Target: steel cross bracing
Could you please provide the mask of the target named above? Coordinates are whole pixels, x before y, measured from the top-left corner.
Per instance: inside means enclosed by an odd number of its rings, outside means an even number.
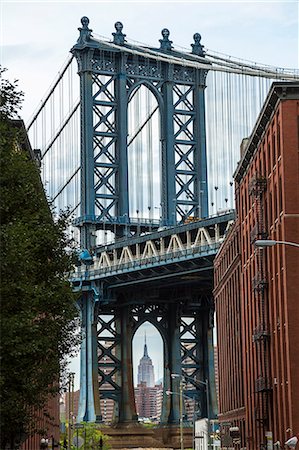
[[[71,279],[74,286],[79,285],[82,289],[82,283],[86,282],[103,280],[113,286],[128,284],[145,281],[152,278],[161,280],[182,273],[191,273],[206,269],[206,262],[210,270],[212,262],[209,256],[213,258],[219,246],[224,238],[227,226],[234,217],[234,213],[232,212],[189,224],[182,225],[142,236],[123,240],[96,248],[92,260],[81,264],[72,275]]]
[[[130,201],[128,193],[128,105],[142,84],[155,96],[160,113],[161,129],[161,167],[162,185],[161,189],[162,223],[172,225],[188,216],[203,217],[207,216],[207,195],[204,102],[205,79],[210,65],[203,63],[201,68],[190,68],[149,57],[146,51],[132,54],[129,46],[124,44],[124,36],[120,29],[116,34],[113,46],[97,41],[91,37],[91,31],[88,27],[88,21],[83,20],[79,40],[71,51],[77,58],[81,83],[81,93],[82,109],[81,120],[83,155],[81,174],[84,187],[81,199],[81,215],[75,223],[81,226],[92,224],[94,228],[103,228],[103,223],[107,229],[118,224],[118,235],[127,223],[132,231],[135,227],[130,218]],[[167,35],[161,41],[160,52],[162,56],[170,42]],[[152,114],[140,125],[139,130],[143,128]],[[158,226],[152,221],[151,227]]]
[[[134,396],[132,373],[132,339],[137,329],[145,322],[150,322],[159,331],[164,343],[164,387],[165,391],[172,389],[176,391],[176,382],[171,379],[171,370],[179,370],[179,365],[175,362],[176,354],[181,354],[182,375],[187,375],[195,380],[187,385],[185,393],[196,406],[197,411],[201,409],[202,415],[206,415],[206,402],[204,393],[198,389],[196,382],[209,372],[211,380],[213,372],[212,367],[207,371],[206,362],[209,358],[206,349],[208,345],[206,338],[207,328],[212,330],[213,323],[209,321],[210,301],[209,297],[196,292],[196,305],[191,308],[187,306],[188,298],[191,294],[191,288],[188,293],[184,292],[184,296],[174,302],[167,301],[164,293],[160,293],[160,299],[151,292],[151,303],[144,304],[144,297],[138,301],[138,296],[132,297],[133,292],[128,292],[131,298],[131,303],[108,308],[104,305],[98,307],[97,342],[98,385],[100,401],[113,400],[114,404],[114,421],[119,422],[137,420]],[[178,423],[179,419],[176,398],[170,398],[164,394],[161,418],[161,424]],[[99,421],[101,414],[101,409],[95,407]],[[212,412],[215,414],[215,403]],[[211,399],[211,404],[215,402],[215,399]],[[150,294],[145,291],[145,296]],[[80,419],[84,418],[83,414]]]
[[[167,29],[162,30],[159,49],[127,43],[120,22],[116,23],[112,42],[92,38],[88,18],[82,18],[79,40],[72,50],[78,65],[80,80],[80,98],[72,93],[65,99],[64,81],[67,76],[72,87],[72,64],[70,60],[29,126],[35,148],[41,147],[44,184],[55,178],[49,193],[61,208],[69,204],[77,217],[74,223],[81,231],[80,247],[87,256],[71,277],[74,289],[81,292],[80,306],[82,321],[80,408],[78,420],[93,421],[101,417],[100,400],[114,400],[114,419],[120,423],[136,421],[132,368],[132,339],[138,327],[147,320],[161,333],[164,349],[164,390],[179,392],[178,379],[171,379],[171,373],[186,375],[191,381],[186,392],[203,418],[207,413],[206,397],[195,382],[209,379],[210,395],[209,401],[210,411],[215,414],[215,397],[213,359],[213,259],[233,214],[220,215],[200,221],[203,216],[227,206],[230,196],[232,201],[232,174],[234,166],[232,150],[251,129],[251,124],[236,133],[235,125],[241,117],[247,120],[247,106],[256,100],[255,91],[259,91],[258,105],[263,101],[261,92],[267,90],[267,85],[257,89],[252,82],[253,77],[296,80],[298,73],[241,62],[204,52],[198,32],[194,36],[191,53],[174,50]],[[153,213],[153,188],[149,187],[146,200],[136,207],[137,218],[132,215],[132,196],[144,196],[143,188],[151,171],[160,181],[161,189],[155,192],[160,211],[159,219]],[[165,424],[179,424],[179,396],[164,396],[161,421]],[[210,180],[207,185],[206,131],[205,122],[205,90],[208,71],[214,94],[207,96],[209,120],[207,124],[209,150]],[[108,230],[116,240],[113,244],[99,246],[98,233],[105,235]],[[219,200],[224,167],[229,174],[228,186]],[[154,99],[143,111],[144,91]],[[43,145],[39,145],[38,118],[42,122],[41,132]],[[51,117],[51,134],[45,127],[47,115]],[[133,173],[137,179],[132,192],[131,177]],[[128,110],[133,110],[133,128],[128,115]],[[146,142],[143,132],[153,134]],[[242,109],[235,103],[241,98],[243,102]],[[252,107],[251,115],[256,116],[258,109]],[[162,224],[172,228],[158,231]],[[148,152],[146,163],[140,154]],[[216,84],[220,79],[220,90],[216,91]],[[238,135],[237,144],[230,138]],[[78,124],[79,106],[82,120]],[[183,224],[191,218],[195,223]],[[70,192],[73,201],[66,200]],[[50,112],[44,111],[49,102]],[[54,101],[58,89],[59,100]],[[61,120],[57,129],[57,115]],[[78,136],[81,128],[80,149]],[[236,78],[227,78],[231,72]],[[208,209],[208,192],[211,202]]]
[[[189,49],[177,50],[165,40],[163,51],[142,44],[137,45],[117,35],[117,43],[109,41],[109,38],[92,39],[101,46],[114,52],[130,53],[132,60],[138,61],[137,56],[152,60],[160,67],[166,63],[176,65],[176,73],[180,71],[187,73],[189,69],[209,69],[206,96],[208,164],[209,182],[208,186],[209,198],[209,212],[214,215],[218,210],[233,207],[233,196],[232,174],[239,158],[239,144],[242,138],[250,133],[272,80],[282,80],[295,81],[299,79],[299,70],[273,67],[239,59],[226,55],[218,54],[209,50],[204,51],[200,43],[200,36],[196,34],[191,54]],[[79,97],[76,68],[76,60],[73,55],[60,71],[57,79],[27,126],[33,147],[40,149],[42,161],[42,177],[49,197],[53,199],[58,210],[69,206],[76,217],[82,216],[79,211],[81,199],[79,186],[81,169],[80,165],[79,132]],[[144,230],[152,223],[156,228],[159,221],[159,214],[153,214],[153,209],[159,207],[160,199],[151,208],[149,216],[145,221],[146,214],[139,213],[139,221],[144,224]],[[112,228],[111,221],[115,223],[132,224],[134,233],[135,219],[125,215],[109,218],[106,228]],[[187,163],[190,171],[189,175],[180,174],[181,183],[186,186],[192,174],[192,167]],[[82,42],[92,37],[88,27],[82,29]],[[141,123],[135,135],[140,134],[151,115],[149,112],[148,119]],[[136,141],[136,136],[129,136],[128,146]],[[137,85],[129,101],[130,105],[138,88]],[[158,103],[153,112],[160,112]],[[188,212],[189,205],[180,208]],[[109,168],[113,170],[113,157]],[[185,170],[185,167],[178,167],[178,171]],[[192,127],[191,121],[188,126],[189,132]],[[106,62],[108,70],[110,72],[109,62]],[[190,194],[187,190],[185,201]],[[192,160],[192,151],[189,158]],[[101,221],[99,214],[97,218]]]
[[[81,351],[82,363],[81,367],[80,420],[101,420],[101,411],[98,400],[113,399],[115,420],[121,422],[137,420],[134,398],[132,367],[132,339],[138,327],[147,321],[153,324],[161,335],[164,343],[164,358],[167,369],[164,373],[164,390],[178,390],[179,386],[176,380],[172,380],[171,373],[182,373],[194,379],[186,387],[186,395],[195,409],[205,415],[207,406],[204,392],[199,390],[196,381],[209,377],[210,387],[214,385],[212,332],[213,322],[212,278],[214,257],[234,216],[234,212],[145,235],[119,241],[113,244],[98,247],[92,260],[85,261],[71,276],[74,290],[82,292],[81,306],[85,339]],[[178,423],[179,419],[177,397],[169,398],[164,394],[161,420],[163,424]],[[211,411],[216,412],[215,398],[211,389]]]

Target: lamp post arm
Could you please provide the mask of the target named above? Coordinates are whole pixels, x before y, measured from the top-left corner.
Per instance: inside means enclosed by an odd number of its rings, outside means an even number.
[[[292,242],[288,241],[276,241],[276,243],[280,244],[291,245],[289,246],[299,247],[299,243]]]
[[[266,240],[256,240],[254,243],[255,246],[259,248],[270,247],[274,246],[277,244],[288,245],[296,247],[299,247],[299,243],[292,242],[288,241],[284,241],[268,240],[264,239]]]

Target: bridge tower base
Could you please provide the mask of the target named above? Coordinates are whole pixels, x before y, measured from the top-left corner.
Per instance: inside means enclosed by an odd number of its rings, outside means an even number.
[[[132,424],[128,425],[120,424],[114,427],[101,427],[102,432],[108,436],[109,436],[109,443],[111,450],[140,448],[169,449],[181,449],[180,436],[180,428],[177,426],[161,426],[156,428],[150,429],[145,428],[142,424]],[[184,443],[184,448],[192,448],[193,434],[193,429],[189,427],[183,429]]]

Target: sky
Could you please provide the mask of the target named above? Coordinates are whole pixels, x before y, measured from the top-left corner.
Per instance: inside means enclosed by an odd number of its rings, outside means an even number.
[[[30,118],[66,60],[70,49],[76,43],[81,17],[85,15],[91,20],[89,26],[94,32],[94,36],[98,35],[110,38],[116,21],[122,21],[127,39],[155,46],[161,37],[161,30],[166,27],[170,30],[170,37],[174,46],[190,48],[195,31],[202,35],[202,43],[206,49],[254,61],[281,67],[298,68],[298,1],[253,1],[249,2],[223,1],[150,1],[103,1],[99,0],[92,2],[59,1],[53,2],[48,1],[0,0],[1,10],[0,28],[1,54],[1,64],[8,69],[7,78],[18,78],[20,88],[26,93],[22,116],[25,122]]]
[[[174,47],[190,48],[194,33],[200,32],[205,49],[248,60],[279,67],[298,68],[298,19],[299,5],[298,1],[202,1],[127,1],[51,1],[0,0],[0,57],[1,65],[7,68],[6,78],[19,80],[19,88],[26,94],[21,115],[26,123],[34,112],[68,57],[70,48],[75,44],[79,34],[80,20],[83,15],[89,17],[94,37],[101,36],[110,39],[116,21],[121,21],[124,26],[123,31],[129,40],[158,47],[162,28],[169,28]],[[162,376],[163,359],[161,338],[148,325],[146,333],[149,353],[155,366],[156,380]],[[134,369],[143,355],[144,327],[138,330],[134,344]],[[79,365],[77,356],[70,365],[70,369],[76,372],[75,385],[79,386]]]

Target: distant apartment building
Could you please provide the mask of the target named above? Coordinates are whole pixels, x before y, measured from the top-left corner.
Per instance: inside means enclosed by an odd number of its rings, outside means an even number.
[[[63,403],[64,407],[65,419],[67,421],[71,420],[72,416],[74,417],[74,421],[76,424],[76,420],[78,416],[80,390],[77,390],[77,391],[69,393],[70,392],[66,392],[63,397]]]
[[[139,418],[145,418],[156,419],[160,418],[161,411],[160,406],[163,403],[158,400],[161,398],[162,384],[148,387],[146,382],[142,382],[134,388],[135,394],[136,409]],[[158,413],[160,408],[160,414]]]
[[[216,304],[219,384],[219,419],[221,427],[222,448],[244,448],[252,450],[273,448],[274,443],[283,445],[290,436],[299,432],[299,306],[298,302],[299,282],[299,248],[285,244],[278,244],[268,248],[256,248],[255,241],[266,239],[299,243],[299,169],[298,160],[299,138],[299,83],[273,83],[250,138],[243,143],[240,162],[234,175],[236,192],[236,219],[215,259],[214,295]]]
[[[156,395],[156,416],[154,416],[154,420],[155,419],[159,422],[161,419],[162,408],[163,400],[163,393],[164,395],[163,384],[161,383],[157,383],[156,386],[157,386]]]

